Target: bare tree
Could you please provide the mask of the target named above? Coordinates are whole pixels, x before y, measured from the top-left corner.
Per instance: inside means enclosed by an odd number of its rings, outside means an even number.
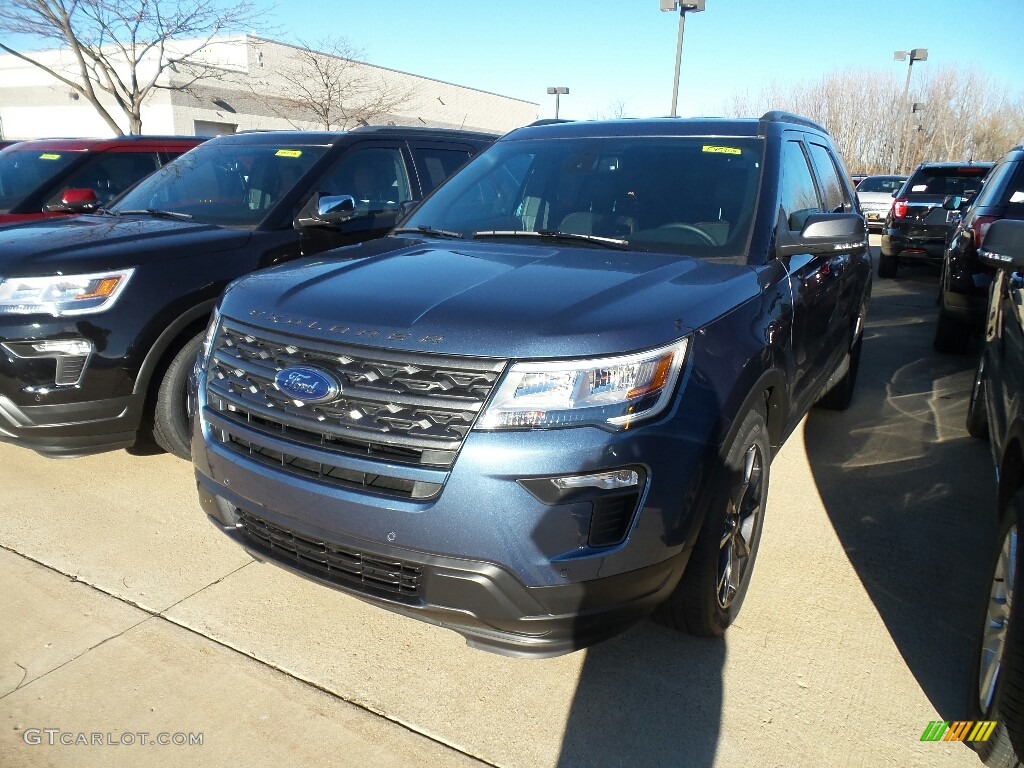
[[[907,108],[917,107],[902,143],[898,167],[905,172],[924,161],[965,160],[996,160],[1024,137],[1024,93],[1010,94],[976,70],[941,66],[916,77]],[[752,116],[774,108],[800,113],[823,124],[830,131],[852,170],[868,173],[887,173],[902,125],[902,93],[897,76],[886,72],[863,70],[830,73],[819,80],[783,87],[774,82],[752,97],[749,93],[735,94],[725,107],[726,114]]]
[[[610,101],[605,109],[592,112],[589,119],[597,120],[620,119],[628,116],[628,106],[626,100],[621,97],[616,97]]]
[[[264,81],[256,84],[271,94],[285,93],[285,96],[273,95],[266,102],[271,110],[297,128],[312,122],[324,130],[347,128],[360,124],[367,124],[409,106],[415,94],[411,88],[404,88],[385,79],[381,72],[359,61],[364,52],[352,46],[345,38],[324,38],[315,44],[301,42],[294,55],[277,67],[272,82]]]
[[[0,5],[0,33],[22,35],[69,49],[74,63],[64,65],[47,60],[36,52],[18,49],[0,41],[0,49],[39,68],[85,97],[115,133],[125,134],[117,118],[118,110],[127,118],[129,134],[142,132],[141,108],[146,99],[155,89],[186,90],[199,81],[223,76],[225,70],[196,56],[216,36],[235,30],[250,28],[263,17],[250,0],[238,0],[222,6],[215,0],[1,0]]]

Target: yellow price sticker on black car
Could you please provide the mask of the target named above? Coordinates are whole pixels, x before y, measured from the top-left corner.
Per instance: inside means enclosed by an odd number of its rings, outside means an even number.
[[[59,154],[48,153],[44,153],[39,155],[39,159],[46,160],[56,160],[60,159],[61,155]]]
[[[743,151],[739,148],[713,145],[704,145],[702,151],[710,153],[718,153],[734,155],[741,155]]]
[[[298,150],[285,149],[281,149],[276,152],[276,156],[284,157],[297,158],[302,155],[302,151]]]

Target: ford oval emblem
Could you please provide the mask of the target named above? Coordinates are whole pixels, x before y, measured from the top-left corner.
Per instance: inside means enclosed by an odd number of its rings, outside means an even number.
[[[278,390],[294,400],[312,404],[327,402],[339,395],[342,389],[340,382],[333,376],[325,371],[307,367],[290,367],[282,370],[275,375],[274,383]]]

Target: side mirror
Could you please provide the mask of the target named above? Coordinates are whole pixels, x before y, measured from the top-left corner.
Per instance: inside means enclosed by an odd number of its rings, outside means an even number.
[[[794,236],[787,229],[780,230],[777,240],[776,252],[779,257],[800,253],[821,254],[829,254],[841,251],[867,247],[866,226],[863,218],[857,213],[819,213],[808,216],[800,233]]]
[[[315,210],[310,211],[296,219],[295,225],[299,227],[310,227],[343,224],[356,216],[356,207],[354,198],[350,195],[317,195],[315,199]]]
[[[398,207],[397,224],[400,225],[404,220],[415,208],[419,202],[418,200],[403,201]]]
[[[94,190],[90,188],[70,188],[64,191],[60,203],[47,205],[46,210],[52,212],[85,213],[92,212],[100,208],[100,202]]]
[[[990,266],[1002,269],[1010,269],[1015,271],[1024,269],[1024,221],[1000,219],[992,223],[985,235],[982,248],[977,251],[982,262]]]

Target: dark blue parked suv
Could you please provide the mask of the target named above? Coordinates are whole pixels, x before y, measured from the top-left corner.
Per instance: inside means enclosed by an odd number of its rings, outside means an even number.
[[[770,113],[758,120],[638,120],[549,124],[517,129],[494,144],[427,199],[389,237],[238,281],[226,292],[196,365],[193,452],[201,504],[214,523],[255,555],[386,608],[457,630],[474,646],[530,657],[563,653],[611,636],[654,611],[669,625],[704,635],[721,635],[740,609],[757,552],[773,454],[814,403],[843,409],[852,397],[871,282],[866,229],[846,173],[824,128],[794,115]],[[352,201],[331,201],[342,217]]]

